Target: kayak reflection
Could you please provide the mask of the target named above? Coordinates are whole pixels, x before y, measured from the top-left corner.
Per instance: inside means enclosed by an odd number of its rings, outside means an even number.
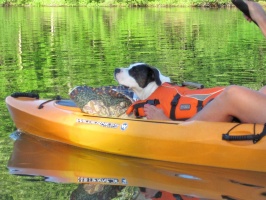
[[[95,199],[112,199],[168,199],[230,199],[265,199],[266,189],[266,173],[249,171],[235,170],[167,162],[122,156],[93,151],[39,138],[28,134],[18,133],[18,137],[15,139],[13,152],[8,163],[8,167],[11,174],[42,176],[48,181],[62,183],[80,183],[77,189],[71,195],[73,199],[77,199],[77,195],[95,196]],[[131,198],[126,198],[125,195],[131,195]]]

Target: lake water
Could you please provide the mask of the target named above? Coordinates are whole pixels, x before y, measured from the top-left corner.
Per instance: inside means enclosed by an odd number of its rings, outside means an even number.
[[[55,168],[51,165],[44,167],[45,160],[52,161],[51,157],[59,151],[62,156],[66,154],[82,166],[91,165],[88,161],[95,159],[92,163],[97,163],[103,158],[108,161],[98,164],[104,172],[112,167],[126,171],[133,171],[131,175],[135,175],[136,186],[165,190],[174,193],[207,196],[211,194],[240,197],[250,195],[256,199],[263,199],[266,185],[259,177],[265,177],[265,174],[255,173],[247,173],[199,168],[191,166],[180,166],[162,163],[143,161],[125,158],[115,158],[75,148],[52,144],[37,140],[21,139],[22,145],[19,149],[20,142],[15,142],[8,136],[16,130],[6,108],[4,98],[14,92],[38,92],[41,97],[48,98],[60,95],[66,98],[70,89],[78,85],[100,86],[117,84],[113,77],[113,72],[116,67],[126,66],[135,62],[145,62],[160,69],[162,73],[170,77],[173,82],[180,83],[184,81],[200,82],[207,87],[219,85],[239,84],[257,89],[266,84],[265,71],[265,59],[266,44],[265,39],[256,25],[248,23],[236,9],[205,9],[183,8],[59,8],[0,8],[0,99],[0,199],[68,199],[79,186],[70,177],[66,178],[69,171],[79,171],[79,167],[72,167],[68,169],[57,167],[56,172],[47,173]],[[22,153],[25,160],[13,159],[13,164],[23,168],[18,164],[25,163],[32,167],[28,174],[38,173],[49,178],[38,176],[31,177],[11,175],[6,166],[14,149],[19,158]],[[217,177],[217,173],[225,174],[240,184],[234,184],[226,182],[221,175]],[[190,175],[188,179],[174,179],[180,171]],[[52,155],[43,148],[44,145],[56,148]],[[146,175],[139,176],[136,172],[145,168]],[[192,177],[203,176],[208,183]],[[47,181],[62,181],[63,177],[65,184]],[[259,187],[247,187],[248,182]],[[124,168],[122,163],[128,163],[129,168]],[[36,145],[31,149],[27,149],[32,143]],[[165,170],[164,175],[155,172]],[[45,173],[40,171],[40,166],[43,166]],[[149,170],[154,170],[154,174],[148,174]],[[90,171],[83,172],[88,176]],[[42,165],[34,166],[36,162]],[[62,159],[62,163],[69,162]],[[60,166],[56,161],[55,166]],[[95,155],[93,158],[87,155]],[[118,163],[112,162],[118,159]],[[191,169],[191,173],[185,169]]]

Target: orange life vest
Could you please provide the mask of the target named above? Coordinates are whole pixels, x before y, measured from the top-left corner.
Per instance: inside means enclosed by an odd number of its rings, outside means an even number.
[[[206,104],[212,100],[224,90],[224,87],[220,87],[197,89],[190,89],[186,87],[176,85],[168,83],[164,83],[156,89],[147,99],[143,100],[139,100],[133,103],[128,109],[126,113],[129,114],[133,111],[137,117],[144,117],[145,115],[143,108],[145,104],[150,104],[162,109],[164,112],[164,114],[173,120],[184,120],[192,117],[203,108]]]

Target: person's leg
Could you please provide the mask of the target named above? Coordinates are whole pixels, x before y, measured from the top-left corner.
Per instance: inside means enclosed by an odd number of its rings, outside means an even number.
[[[190,121],[195,120],[206,121],[227,122],[232,121],[233,117],[237,117],[241,122],[245,123],[266,123],[266,94],[249,89],[244,87],[238,86],[228,86],[222,93],[206,106],[205,105],[204,109],[188,120]]]

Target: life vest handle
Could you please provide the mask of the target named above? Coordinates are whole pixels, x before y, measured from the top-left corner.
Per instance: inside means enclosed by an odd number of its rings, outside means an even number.
[[[183,82],[182,84],[183,88],[184,86],[188,86],[193,87],[199,89],[203,89],[204,87],[204,85],[199,83],[191,82]]]

